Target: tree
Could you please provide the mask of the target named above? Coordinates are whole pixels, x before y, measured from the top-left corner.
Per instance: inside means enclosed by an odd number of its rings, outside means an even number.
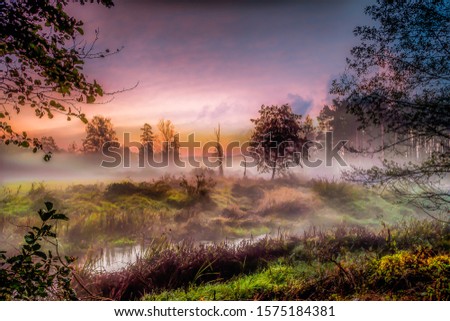
[[[162,140],[165,142],[169,143],[172,142],[173,138],[175,134],[175,128],[171,121],[169,120],[167,120],[161,119],[159,123],[158,124],[158,128],[162,136]]]
[[[93,52],[93,46],[88,46],[78,38],[84,34],[83,27],[83,22],[72,17],[64,10],[70,1],[66,0],[52,1],[16,0],[18,1],[1,1],[0,6],[0,63],[2,67],[0,71],[0,90],[2,94],[0,98],[0,142],[11,143],[24,147],[34,147],[33,152],[43,148],[39,139],[27,137],[26,132],[18,133],[10,126],[10,121],[14,115],[18,115],[23,108],[32,108],[38,118],[46,117],[51,118],[57,113],[65,115],[69,121],[73,116],[87,123],[85,115],[78,107],[78,103],[92,103],[104,94],[103,88],[94,80],[89,82],[83,71],[83,64],[86,59],[99,58],[112,54],[108,49],[103,52]],[[109,0],[96,1],[108,7],[113,7],[113,2]],[[81,0],[80,4],[86,4],[87,0]]]
[[[307,115],[305,119],[302,127],[302,131],[304,134],[304,136],[309,140],[311,140],[315,137],[313,137],[316,131],[316,129],[314,125],[313,120],[310,115]]]
[[[74,141],[68,145],[67,151],[70,153],[74,154],[78,152],[79,150],[77,143]]]
[[[159,123],[158,124],[158,128],[160,132],[161,136],[162,146],[161,145],[163,155],[165,155],[165,157],[168,157],[175,134],[175,128],[171,121],[167,120],[161,119]]]
[[[368,184],[381,184],[386,186],[409,202],[418,206],[434,218],[439,212],[448,221],[450,210],[450,191],[442,185],[442,180],[447,178],[450,171],[450,40],[450,2],[445,0],[425,1],[390,1],[378,0],[375,4],[367,7],[365,13],[376,22],[370,26],[359,26],[354,31],[355,35],[360,37],[361,43],[351,50],[351,58],[347,58],[347,72],[333,82],[331,92],[340,96],[347,106],[347,110],[358,118],[361,130],[373,124],[383,127],[382,133],[392,133],[398,138],[391,144],[385,144],[378,150],[383,150],[400,145],[411,145],[417,142],[424,144],[431,143],[438,146],[426,159],[413,163],[396,162],[384,160],[384,167],[374,167],[369,170],[358,169],[344,174],[347,179]]]
[[[145,123],[143,127],[144,128],[139,129],[143,132],[142,133],[140,136],[141,141],[142,145],[146,146],[150,149],[152,150],[153,149],[154,141],[155,137],[153,133],[152,126],[147,123]]]
[[[45,136],[41,138],[42,148],[44,152],[48,153],[52,153],[60,151],[60,149],[57,145],[53,137],[51,136]]]
[[[295,153],[301,149],[306,140],[301,121],[302,116],[293,113],[292,108],[287,104],[280,106],[275,105],[269,106],[262,105],[259,111],[259,118],[255,119],[251,119],[255,127],[251,137],[252,144],[254,151],[259,157],[257,167],[260,172],[272,172],[272,179],[274,179],[276,173],[282,173],[292,165],[295,158]]]
[[[102,116],[94,116],[91,122],[87,124],[86,129],[86,138],[83,142],[83,151],[87,153],[95,153],[106,149],[111,146],[118,147],[119,145],[117,136],[112,124],[110,118],[106,118]]]
[[[224,155],[223,148],[220,142],[221,137],[221,133],[220,124],[218,124],[218,128],[216,129],[214,129],[214,131],[216,138],[216,142],[215,147],[218,160],[219,164],[219,176],[223,177],[224,175],[223,165]]]
[[[317,118],[319,125],[319,129],[322,137],[326,131],[333,131],[333,138],[336,140],[348,140],[348,142],[344,148],[351,148],[353,149],[361,147],[361,143],[362,139],[360,131],[358,131],[359,124],[357,118],[353,115],[347,112],[346,104],[334,99],[333,104],[324,106]]]

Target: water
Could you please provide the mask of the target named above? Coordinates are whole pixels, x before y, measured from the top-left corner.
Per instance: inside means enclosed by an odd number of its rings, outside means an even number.
[[[96,254],[87,255],[81,262],[84,264],[89,263],[90,267],[98,271],[109,272],[113,272],[118,271],[136,262],[140,258],[144,257],[147,247],[143,244],[134,244],[136,245],[110,247],[106,247],[99,250]],[[235,245],[244,241],[257,242],[268,235],[264,234],[258,236],[247,238],[226,239],[226,243]],[[211,245],[215,242],[209,241],[199,241],[198,244],[205,245]]]
[[[116,247],[108,247],[102,248],[99,252],[94,255],[90,255],[81,262],[89,262],[90,266],[96,270],[107,272],[112,272],[120,270],[127,267],[127,266],[136,262],[140,258],[144,256],[145,252],[145,246],[138,244],[133,245]]]

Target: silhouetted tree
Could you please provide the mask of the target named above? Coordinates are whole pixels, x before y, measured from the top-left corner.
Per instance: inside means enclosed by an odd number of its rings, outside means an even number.
[[[351,51],[351,57],[347,61],[347,72],[339,79],[334,81],[331,92],[339,95],[346,105],[349,112],[357,117],[363,129],[373,124],[383,127],[382,133],[393,133],[397,138],[393,143],[381,146],[380,150],[404,144],[412,145],[419,141],[422,145],[430,143],[438,146],[429,157],[422,162],[406,164],[384,161],[384,167],[374,167],[368,171],[361,169],[346,173],[345,177],[350,180],[364,182],[368,184],[382,184],[389,187],[409,202],[419,206],[433,217],[437,211],[448,219],[450,211],[450,191],[439,183],[447,177],[450,171],[450,151],[449,147],[450,127],[450,2],[445,0],[425,1],[390,1],[378,0],[375,4],[367,7],[365,11],[375,22],[373,25],[357,27],[353,33],[361,38],[361,44],[354,47]]]
[[[101,151],[109,147],[109,146],[118,147],[119,145],[117,136],[110,119],[102,116],[94,116],[92,120],[87,124],[86,129],[86,139],[83,140],[83,151],[87,153],[93,153]]]
[[[52,136],[45,136],[41,138],[42,148],[44,152],[48,153],[52,153],[57,152],[60,150]]]
[[[218,124],[218,128],[214,130],[216,138],[216,143],[215,147],[218,160],[219,164],[219,176],[224,176],[223,163],[224,157],[223,148],[220,142],[221,136],[221,131],[220,124]]]
[[[67,150],[69,153],[73,153],[73,154],[78,152],[79,150],[79,148],[76,142],[74,140],[73,142],[69,144]]]
[[[160,131],[162,144],[161,149],[162,147],[162,152],[165,157],[168,157],[175,134],[175,128],[171,121],[167,120],[161,119],[159,123],[158,124],[158,130]]]
[[[303,123],[302,130],[305,139],[306,138],[308,140],[313,140],[316,132],[316,128],[315,128],[313,120],[310,115],[307,115]]]
[[[24,0],[17,1],[2,1],[0,5],[0,63],[2,67],[0,71],[0,89],[1,93],[0,104],[0,137],[0,142],[11,143],[24,147],[34,147],[34,152],[43,147],[38,138],[31,138],[27,136],[26,132],[18,133],[10,126],[10,121],[14,114],[19,114],[23,108],[32,108],[37,117],[41,118],[45,116],[52,118],[55,113],[66,115],[68,120],[75,116],[87,124],[87,119],[77,106],[79,102],[92,103],[99,96],[103,96],[103,88],[95,81],[88,81],[83,71],[83,66],[85,59],[98,58],[113,54],[108,51],[94,53],[91,46],[86,47],[78,43],[82,43],[78,37],[83,34],[83,22],[72,17],[65,11],[69,1],[56,1],[44,0],[40,1]],[[96,1],[108,7],[113,6],[113,2],[109,0]],[[81,5],[88,1],[81,0]]]
[[[152,128],[152,126],[147,123],[145,123],[143,127],[144,128],[141,128],[142,133],[140,136],[141,141],[142,145],[146,146],[150,149],[154,149],[153,148],[155,137]]]
[[[293,113],[292,108],[287,104],[280,106],[275,105],[269,106],[262,105],[259,111],[259,118],[255,119],[251,119],[255,126],[251,138],[252,144],[254,151],[259,155],[258,164],[258,170],[261,172],[272,172],[272,180],[276,173],[283,173],[289,166],[293,166],[294,153],[299,152],[296,146],[302,146],[306,141],[301,121],[302,116]]]
[[[349,140],[347,147],[361,147],[360,143],[361,139],[359,139],[361,135],[358,130],[359,124],[357,117],[347,112],[346,105],[340,101],[334,100],[332,105],[325,105],[317,118],[319,125],[320,136],[323,137],[325,132],[329,131],[333,131],[333,138],[336,140]]]

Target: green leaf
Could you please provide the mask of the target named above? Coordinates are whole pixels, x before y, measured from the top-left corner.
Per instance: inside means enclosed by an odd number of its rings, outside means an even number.
[[[0,118],[5,118],[5,115],[2,113],[0,113]]]
[[[51,211],[53,208],[53,203],[51,202],[46,202],[44,203],[48,211]]]
[[[20,145],[25,148],[28,148],[30,146],[29,142],[25,141],[23,141]]]
[[[96,102],[95,101],[95,97],[93,95],[89,95],[88,97],[87,95],[87,102],[88,104]]]
[[[88,119],[86,118],[84,114],[83,114],[79,116],[81,117],[80,118],[83,123],[87,124],[88,123]]]
[[[39,257],[40,257],[45,260],[47,259],[47,256],[44,252],[40,251],[36,251],[34,254]]]
[[[81,27],[77,27],[76,30],[81,34],[79,35],[84,35],[84,31]]]
[[[34,243],[35,240],[34,235],[34,234],[32,235],[25,235],[24,240],[25,238],[25,242],[28,244],[30,244]]]
[[[48,220],[52,216],[52,212],[46,212],[42,210],[38,210],[40,211],[38,212],[42,221],[44,222]]]

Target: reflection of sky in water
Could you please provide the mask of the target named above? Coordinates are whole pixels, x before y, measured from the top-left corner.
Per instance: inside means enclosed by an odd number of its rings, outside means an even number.
[[[91,267],[98,271],[113,272],[125,268],[131,264],[135,263],[140,258],[146,257],[145,256],[147,248],[142,243],[130,246],[114,247],[106,247],[101,249],[97,254],[86,257],[80,261],[81,266],[88,261]],[[229,244],[237,245],[241,242],[256,242],[267,236],[263,235],[256,236],[249,238],[226,239],[225,241]],[[201,241],[197,243],[206,246],[211,245],[212,241]]]
[[[144,255],[144,248],[140,244],[136,244],[138,245],[119,247],[110,247],[104,248],[100,250],[98,255],[85,260],[92,262],[92,267],[97,270],[109,272],[119,270],[126,267],[130,264],[135,262]]]

